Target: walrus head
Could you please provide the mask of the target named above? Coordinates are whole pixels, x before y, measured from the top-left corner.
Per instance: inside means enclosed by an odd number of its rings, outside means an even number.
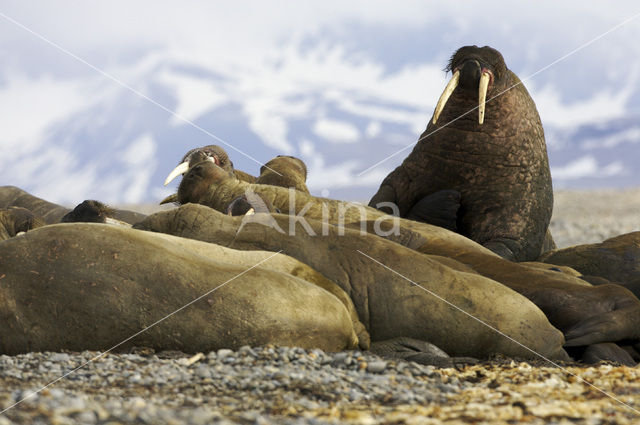
[[[64,215],[61,219],[61,223],[82,222],[107,223],[109,218],[113,218],[115,214],[115,210],[111,208],[99,201],[93,200],[86,200],[79,204],[71,211]]]
[[[464,46],[456,51],[452,56],[445,70],[452,72],[452,77],[439,99],[433,117],[433,124],[436,123],[447,102],[455,90],[467,92],[467,96],[473,93],[477,93],[478,107],[478,123],[483,125],[487,92],[498,93],[509,88],[514,82],[510,81],[507,67],[500,52],[490,47]]]
[[[291,171],[294,171],[302,177],[304,182],[306,181],[307,175],[307,169],[306,165],[302,160],[298,158],[293,156],[283,155],[279,155],[272,159],[263,165],[260,169],[260,173],[261,175],[269,171],[273,171],[280,175],[288,167],[290,167]]]
[[[188,202],[197,203],[208,193],[211,186],[218,184],[227,179],[232,178],[232,174],[228,171],[219,166],[215,158],[200,150],[196,150],[191,155],[187,166],[188,170],[184,176],[179,186],[177,196],[180,204],[190,203]]]
[[[189,170],[192,157],[197,153],[203,154],[212,159],[216,165],[230,173],[233,169],[233,164],[225,150],[221,147],[217,145],[209,145],[189,150],[183,157],[178,166],[172,170],[163,184],[166,186],[178,176],[185,173]]]

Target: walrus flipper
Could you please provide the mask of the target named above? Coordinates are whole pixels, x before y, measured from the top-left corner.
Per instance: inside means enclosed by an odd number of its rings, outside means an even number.
[[[451,357],[445,352],[435,345],[428,342],[412,338],[404,337],[399,337],[377,342],[371,344],[370,351],[376,354],[384,357],[397,358],[422,364],[443,367],[451,367],[457,364],[475,364],[479,360],[468,357]]]
[[[595,364],[604,361],[615,362],[623,365],[632,367],[636,366],[636,363],[630,354],[616,343],[599,343],[587,346],[580,358],[585,364]]]
[[[612,284],[595,287],[606,294],[606,301],[609,305],[610,311],[598,313],[589,318],[578,323],[564,332],[565,340],[565,347],[585,346],[603,342],[630,340],[636,342],[640,339],[640,309],[638,300],[627,288]]]
[[[508,260],[515,261],[517,260],[516,255],[522,251],[522,244],[515,240],[506,238],[496,238],[481,244],[485,247],[489,249],[504,258]]]
[[[422,222],[438,226],[452,231],[457,232],[457,215],[460,205],[461,193],[455,190],[442,190],[431,194],[423,198],[414,205],[408,213],[406,218],[416,221]]]
[[[248,213],[271,213],[276,211],[270,201],[265,199],[255,192],[248,191],[241,196],[234,199],[227,208],[227,214],[233,216],[244,215]]]

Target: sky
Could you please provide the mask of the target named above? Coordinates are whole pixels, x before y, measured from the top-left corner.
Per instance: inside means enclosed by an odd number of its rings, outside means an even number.
[[[138,202],[161,197],[176,188],[163,188],[158,177],[175,166],[177,153],[187,151],[195,141],[223,139],[236,165],[254,172],[273,152],[300,155],[310,166],[309,184],[313,194],[339,193],[344,187],[363,188],[362,199],[409,151],[404,151],[367,173],[359,173],[413,142],[424,128],[448,77],[442,69],[453,51],[464,44],[491,45],[501,51],[509,67],[520,76],[537,104],[550,146],[558,142],[555,135],[590,124],[640,115],[640,6],[635,2],[524,1],[444,2],[412,1],[224,2],[168,1],[109,2],[83,1],[26,2],[0,0],[0,184],[15,184],[48,199],[71,204],[92,197],[111,202]],[[245,133],[224,131],[219,121],[205,118],[214,113],[241,114],[245,128],[260,138],[249,143]],[[576,169],[606,172],[606,166],[579,158],[582,162],[555,171],[559,179],[576,175]],[[78,148],[84,137],[97,139],[96,133],[114,131],[110,141]],[[162,137],[177,128],[189,128],[179,133],[181,140]],[[366,154],[360,154],[363,139],[370,140]],[[140,165],[142,158],[154,158],[146,169]],[[384,136],[384,149],[372,144]],[[170,90],[171,97],[157,87]]]

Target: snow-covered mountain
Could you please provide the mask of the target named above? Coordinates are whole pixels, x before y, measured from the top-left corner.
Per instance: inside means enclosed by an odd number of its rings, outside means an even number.
[[[61,40],[78,44],[79,57],[54,42],[25,41],[36,54],[19,54],[20,37],[33,37],[16,27],[0,46],[0,52],[10,59],[0,70],[0,184],[12,184],[58,203],[75,204],[89,197],[115,203],[155,202],[175,190],[177,182],[163,188],[162,181],[188,148],[217,143],[227,150],[237,168],[257,175],[261,164],[280,153],[302,157],[309,167],[309,187],[314,194],[338,198],[366,201],[376,190],[383,177],[406,157],[429,119],[447,78],[442,70],[451,52],[463,44],[490,44],[501,49],[510,68],[519,74],[538,106],[545,128],[555,188],[627,187],[640,185],[640,172],[635,165],[640,159],[640,62],[605,44],[594,44],[547,69],[543,68],[591,36],[586,22],[602,33],[621,17],[580,16],[582,26],[567,36],[570,42],[563,47],[550,35],[532,31],[525,44],[526,28],[535,29],[535,22],[490,27],[480,41],[470,23],[476,19],[472,10],[450,22],[429,17],[429,26],[420,20],[403,25],[395,8],[390,23],[380,24],[383,15],[335,18],[327,12],[325,24],[286,35],[280,31],[269,43],[259,44],[259,30],[242,46],[237,46],[247,34],[228,40],[234,47],[224,50],[225,40],[211,39],[211,45],[185,46],[184,42],[140,39],[111,59],[62,34]],[[459,11],[445,8],[436,14],[450,18]],[[602,67],[599,59],[616,60],[617,66]],[[621,39],[634,39],[624,32],[609,42]],[[541,49],[551,55],[540,61]],[[619,49],[638,49],[629,43]],[[438,43],[427,43],[440,33]]]

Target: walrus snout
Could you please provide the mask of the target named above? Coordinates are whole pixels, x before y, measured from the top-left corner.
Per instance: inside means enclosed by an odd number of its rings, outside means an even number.
[[[478,88],[481,75],[482,71],[482,67],[480,63],[476,60],[467,60],[460,66],[456,68],[460,70],[461,73],[459,83],[459,87],[464,90],[467,90],[471,92],[475,92]]]

